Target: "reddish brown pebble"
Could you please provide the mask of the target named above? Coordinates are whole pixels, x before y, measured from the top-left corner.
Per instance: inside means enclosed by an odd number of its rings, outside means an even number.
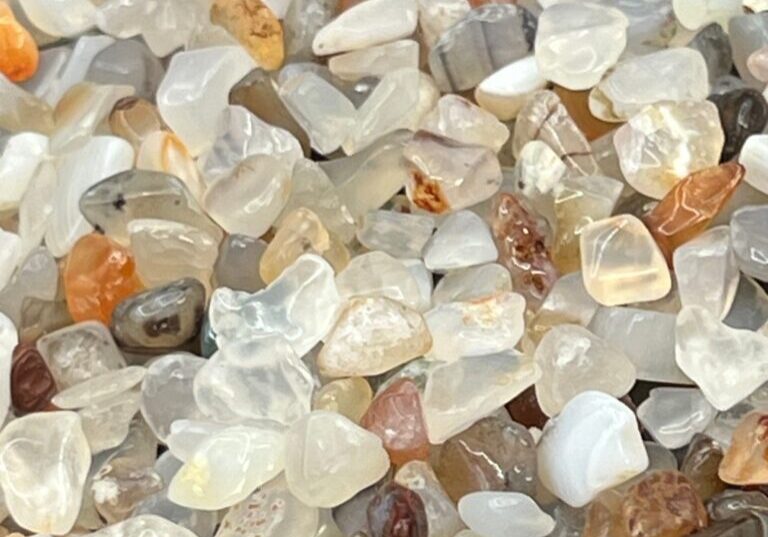
[[[603,121],[591,114],[588,103],[590,90],[576,91],[568,89],[558,85],[554,85],[553,91],[559,96],[561,101],[576,124],[584,134],[588,141],[594,140],[612,131],[620,125]]]
[[[424,505],[420,497],[412,491],[395,483],[388,483],[377,492],[370,502],[367,509],[367,515],[370,537],[428,537],[428,524]]]
[[[532,427],[543,428],[548,419],[541,409],[538,403],[535,392],[535,387],[531,386],[516,397],[506,405],[506,409],[514,421],[528,428]]]
[[[11,396],[14,409],[20,413],[37,412],[48,408],[51,400],[57,392],[54,378],[34,344],[23,343],[14,348],[11,369]]]

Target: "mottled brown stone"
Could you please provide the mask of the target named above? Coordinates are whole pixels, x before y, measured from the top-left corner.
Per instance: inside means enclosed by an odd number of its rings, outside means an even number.
[[[21,343],[14,349],[11,370],[11,392],[12,404],[15,410],[20,413],[36,412],[46,409],[57,390],[53,376],[33,343]]]

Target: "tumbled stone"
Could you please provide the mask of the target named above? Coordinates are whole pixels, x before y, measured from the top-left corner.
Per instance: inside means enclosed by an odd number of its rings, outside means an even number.
[[[466,429],[478,420],[490,414],[534,383],[540,375],[540,371],[534,361],[530,358],[512,351],[496,354],[462,358],[453,362],[438,365],[428,370],[422,403],[430,443],[439,444]]]
[[[418,311],[422,311],[428,307],[429,297],[425,300],[418,280],[406,264],[406,260],[396,259],[380,251],[372,251],[367,253],[356,256],[336,277],[336,285],[342,298],[349,299],[356,297],[381,296],[394,300]]]
[[[71,325],[73,322],[67,308],[66,301],[61,299],[53,300],[46,300],[33,297],[26,297],[22,303],[19,327],[20,339],[25,342],[34,342],[42,336]]]
[[[726,410],[745,398],[768,379],[768,371],[765,371],[765,363],[768,358],[768,339],[765,335],[747,330],[734,329],[725,325],[707,310],[697,306],[686,306],[678,315],[675,333],[676,337],[676,360],[679,367],[697,384],[711,404],[720,411]]]
[[[593,113],[590,107],[590,102],[591,90],[572,90],[556,84],[551,89],[560,99],[563,105],[576,125],[583,133],[585,137],[589,142],[600,138],[616,128],[615,124],[604,120]]]
[[[746,64],[749,71],[756,79],[762,82],[768,82],[768,46],[764,46],[749,54]]]
[[[543,428],[544,424],[548,421],[549,417],[544,414],[539,405],[537,399],[535,392],[535,386],[532,385],[518,395],[505,405],[505,408],[514,421],[530,429],[534,428],[540,430]]]
[[[453,537],[463,526],[452,500],[448,497],[429,464],[423,461],[416,460],[407,463],[398,469],[394,479],[396,483],[416,493],[422,500],[427,519],[429,537]]]
[[[544,537],[551,534],[555,527],[555,522],[550,516],[540,509],[536,502],[527,495],[514,492],[475,492],[461,498],[458,504],[459,514],[470,529],[485,537],[501,537],[505,535],[518,535],[528,537]]]
[[[697,2],[689,0],[673,0],[672,4],[675,16],[680,23],[686,28],[695,30],[710,22],[715,21],[724,23],[734,16],[742,13],[742,6],[740,0],[706,0],[703,2]]]
[[[718,95],[711,95],[709,100],[715,103],[718,109],[722,128],[725,134],[725,141],[721,157],[721,161],[728,161],[739,155],[746,141],[751,135],[762,133],[768,123],[768,104],[765,98],[759,91],[749,88],[732,90]]]
[[[166,71],[160,61],[143,42],[136,40],[118,40],[100,51],[94,57],[88,68],[85,79],[99,84],[122,85],[133,86],[138,98],[153,100],[159,84]]]
[[[768,192],[768,182],[766,176],[765,158],[768,142],[768,135],[760,134],[753,134],[746,139],[739,155],[738,161],[745,169],[745,173],[744,180],[751,186],[757,189],[761,192]]]
[[[642,441],[635,416],[629,408],[614,398],[601,392],[586,391],[571,399],[560,414],[548,422],[537,447],[538,465],[538,475],[545,487],[559,498],[574,507],[584,506],[598,494],[617,485],[642,472],[648,465],[648,456]],[[582,450],[573,450],[586,437],[594,439],[589,448]],[[568,457],[561,456],[565,452],[570,453]]]
[[[373,394],[370,384],[362,377],[351,377],[330,381],[314,393],[312,410],[326,410],[338,413],[358,424],[370,406],[373,398]]]
[[[80,34],[92,27],[95,22],[96,7],[88,0],[77,0],[65,3],[60,0],[21,0],[19,3],[28,19],[39,29],[49,35],[60,37],[70,37]]]
[[[757,89],[762,89],[765,85],[752,75],[748,68],[747,63],[750,54],[768,44],[768,36],[765,32],[768,28],[768,14],[763,12],[733,16],[728,22],[728,31],[733,53],[733,60],[739,75],[748,85]]]
[[[141,514],[116,523],[91,534],[92,537],[136,537],[140,536],[153,537],[161,535],[165,537],[194,537],[195,533],[162,517],[148,514]]]
[[[406,185],[406,191],[409,198],[419,208],[437,214],[465,208],[485,200],[497,192],[502,182],[502,177],[498,159],[492,150],[486,147],[465,145],[447,138],[420,131],[405,148],[403,153],[409,164],[409,179]]]
[[[448,94],[439,99],[435,108],[425,117],[420,126],[422,130],[444,137],[452,139],[466,145],[478,145],[488,147],[498,153],[509,137],[509,129],[489,113],[473,104],[469,101],[457,95]]]
[[[511,291],[512,283],[509,271],[501,265],[495,263],[491,263],[448,272],[436,285],[432,297],[432,302],[436,305],[453,302],[466,302],[496,294]]]
[[[260,0],[216,0],[211,7],[211,22],[224,28],[237,39],[240,44],[246,49],[258,65],[268,70],[276,70],[282,65],[284,56],[283,29],[278,19],[269,7]]]
[[[380,250],[398,258],[419,258],[423,248],[435,227],[434,219],[429,216],[418,215],[391,211],[380,210],[370,212],[365,215],[361,226],[357,232],[357,239],[370,250]]]
[[[13,132],[29,130],[48,134],[53,128],[53,116],[51,107],[45,102],[11,82],[4,74],[0,73],[0,94],[3,99],[0,108],[0,128]]]
[[[731,234],[731,244],[741,271],[760,280],[768,280],[768,257],[765,253],[768,249],[761,230],[768,214],[766,206],[747,206],[739,209],[732,215],[730,228]]]
[[[720,479],[729,484],[742,486],[768,483],[768,465],[764,456],[768,430],[768,421],[762,412],[756,411],[745,416],[733,432],[732,443],[725,452],[723,459],[720,464],[718,474]]]
[[[241,291],[254,292],[266,286],[256,269],[244,271],[242,267],[258,267],[267,243],[263,240],[240,234],[230,234],[222,241],[214,268],[213,283],[214,287],[226,287]]]
[[[457,22],[443,32],[439,39],[431,48],[429,56],[430,69],[439,87],[443,92],[468,90],[499,69],[526,56],[531,51],[536,30],[536,20],[527,9],[513,5],[489,4],[469,11]]]
[[[369,503],[367,510],[367,518],[372,537],[388,537],[396,535],[406,535],[410,537],[425,537],[429,536],[428,522],[423,501],[418,494],[396,483],[390,482],[379,489]]]
[[[32,77],[37,70],[39,59],[38,47],[30,33],[17,21],[10,7],[5,3],[0,6],[0,35],[2,35],[0,50],[0,72],[13,82],[22,82]]]
[[[136,169],[162,172],[180,179],[187,187],[196,200],[202,199],[204,187],[197,170],[196,164],[183,142],[173,133],[163,130],[158,130],[147,135],[143,140],[138,150],[136,160]]]
[[[91,461],[90,450],[78,417],[75,413],[62,411],[31,414],[15,420],[4,428],[0,436],[0,482],[4,495],[4,502],[16,522],[28,530],[41,533],[64,534],[70,531],[80,510],[83,488]]]
[[[735,255],[730,243],[730,229],[726,226],[718,226],[703,233],[677,248],[673,257],[673,263],[678,292],[683,306],[702,306],[719,319],[723,319],[728,313],[734,301],[739,281],[739,271]]]
[[[425,44],[431,49],[443,33],[460,20],[469,12],[472,7],[468,0],[417,0],[419,9],[419,27]]]
[[[315,411],[305,416],[291,427],[286,435],[285,474],[290,491],[300,500],[307,505],[327,508],[334,507],[349,499],[358,492],[379,480],[389,468],[389,459],[378,437],[356,425],[343,416],[327,411]]]
[[[35,248],[20,262],[13,275],[0,293],[0,311],[6,315],[19,327],[22,307],[25,299],[32,298],[43,300],[52,300],[56,298],[59,281],[59,267],[50,252],[44,247],[39,246]],[[8,269],[14,269],[13,252],[8,261]],[[12,240],[8,250],[14,251]]]
[[[329,377],[368,376],[386,372],[427,352],[433,343],[425,322],[419,313],[390,299],[382,297],[352,298],[341,313],[337,322],[326,338],[317,360],[317,364],[322,374]]]
[[[4,138],[0,152],[0,184],[2,188],[0,195],[0,209],[4,210],[18,208],[25,193],[34,182],[35,176],[41,173],[40,169],[49,151],[49,141],[47,136],[31,132],[22,132]]]
[[[619,9],[589,3],[579,4],[564,3],[551,6],[544,10],[539,18],[536,36],[535,53],[538,66],[543,77],[569,89],[576,90],[588,89],[598,83],[605,72],[615,64],[626,46],[629,21]]]
[[[681,463],[680,470],[691,482],[698,495],[706,501],[716,494],[726,489],[727,485],[718,478],[718,469],[723,457],[723,450],[717,442],[703,434],[697,434],[693,438]]]
[[[381,438],[384,447],[387,451],[393,464],[399,466],[415,459],[427,459],[429,452],[429,444],[421,408],[419,390],[415,383],[409,379],[400,379],[389,386],[377,395],[360,421],[360,425]]]
[[[339,78],[353,82],[368,76],[382,77],[392,71],[403,68],[418,68],[419,46],[417,42],[409,39],[405,39],[366,48],[331,57],[328,63],[329,70]]]
[[[715,411],[698,389],[661,387],[652,389],[648,398],[637,409],[638,418],[643,425],[658,442],[669,449],[676,449],[688,445],[695,434],[702,432],[714,417]]]
[[[704,58],[706,64],[710,82],[713,82],[722,76],[730,74],[733,68],[732,48],[728,35],[721,25],[717,23],[710,23],[697,32],[693,39],[688,43],[688,47],[698,50]]]
[[[671,288],[671,278],[663,255],[643,223],[635,217],[624,214],[591,223],[583,229],[580,237],[581,245],[582,274],[585,287],[591,296],[602,305],[609,306],[656,300],[665,296]]]
[[[629,185],[640,193],[656,199],[662,199],[679,180],[698,170],[718,164],[725,140],[716,105],[709,102],[659,102],[645,108],[617,130],[613,139],[622,172]]]
[[[42,357],[33,344],[22,343],[14,347],[10,373],[11,400],[14,410],[20,414],[40,411],[46,408],[57,391],[56,385],[53,377]]]
[[[515,118],[524,105],[529,96],[536,91],[545,88],[546,80],[541,76],[534,56],[527,56],[509,64],[494,72],[479,83],[475,89],[474,96],[479,105],[490,112],[503,122]]]
[[[52,401],[55,406],[63,410],[72,409],[77,409],[98,404],[104,402],[113,396],[129,390],[141,382],[146,372],[146,368],[139,366],[130,366],[113,371],[110,371],[90,378],[59,392]]]
[[[493,261],[499,256],[487,224],[475,213],[466,210],[452,213],[439,225],[436,233],[432,236],[423,249],[423,256],[426,267],[433,271],[445,271],[463,268]]]

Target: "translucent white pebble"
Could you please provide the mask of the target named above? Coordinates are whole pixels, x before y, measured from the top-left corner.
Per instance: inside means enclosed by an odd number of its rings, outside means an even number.
[[[676,449],[688,445],[695,434],[704,431],[714,418],[716,411],[708,402],[700,390],[693,388],[659,387],[651,390],[648,398],[640,404],[637,410],[637,415],[642,424],[659,443],[669,449]]]
[[[58,37],[70,37],[84,32],[95,24],[96,6],[89,0],[18,0],[20,5],[29,19],[37,28],[50,35]]]
[[[494,261],[498,258],[498,253],[488,226],[477,214],[467,210],[451,213],[438,227],[435,233],[425,246],[423,252],[424,262],[428,269],[438,272],[468,267]]]
[[[143,380],[148,369],[141,366],[131,366],[96,376],[60,392],[52,399],[52,403],[60,409],[75,409],[98,404],[118,394],[128,390]]]
[[[555,527],[555,521],[547,514],[541,510],[534,500],[524,494],[513,492],[480,491],[468,494],[462,497],[458,503],[458,508],[462,521],[473,531],[482,537],[544,537],[550,534]]]
[[[534,92],[546,86],[546,81],[541,75],[534,56],[528,56],[504,67],[489,76],[476,87],[474,95],[479,105],[493,114],[500,120],[505,121],[515,118],[529,96]]]
[[[90,537],[196,537],[195,533],[168,520],[159,516],[147,514],[134,516],[90,534]]]

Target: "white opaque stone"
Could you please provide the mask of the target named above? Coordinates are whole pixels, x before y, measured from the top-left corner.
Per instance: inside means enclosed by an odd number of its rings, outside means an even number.
[[[421,310],[420,306],[422,301],[421,290],[415,277],[410,272],[403,260],[396,259],[383,252],[376,251],[354,257],[350,262],[337,276],[336,283],[340,295],[345,299],[364,296],[380,296],[392,299],[414,309]]]
[[[127,391],[142,381],[146,373],[146,368],[139,366],[131,366],[99,375],[61,391],[53,397],[52,403],[60,409],[76,409],[101,403],[120,393]]]
[[[285,339],[278,336],[267,336],[249,340],[225,342],[200,370],[195,377],[193,385],[195,402],[205,415],[218,423],[248,423],[254,420],[270,420],[288,425],[296,421],[310,410],[312,393],[314,386],[310,372]]]
[[[169,486],[168,495],[170,500],[180,505],[194,509],[213,510],[229,507],[245,499],[258,487],[266,483],[282,471],[284,466],[284,431],[268,426],[234,426],[223,430],[202,441],[190,458],[175,475]]]
[[[482,537],[546,537],[555,529],[555,520],[539,508],[535,501],[525,494],[514,492],[481,491],[468,494],[462,497],[458,503],[458,509],[463,522],[473,531]]]
[[[331,72],[340,78],[354,82],[366,76],[382,77],[392,71],[403,68],[418,68],[419,46],[417,42],[412,40],[400,40],[394,42],[345,53],[330,58],[328,65]]]
[[[667,295],[671,288],[671,279],[666,262],[654,239],[643,223],[637,218],[628,214],[624,214],[593,222],[583,228],[580,235],[581,267],[585,287],[591,296],[600,304],[609,306],[657,300]]]
[[[495,261],[499,256],[488,226],[476,213],[466,210],[462,210],[451,214],[441,222],[436,231],[423,250],[423,259],[428,269],[438,272],[463,268]]]
[[[553,5],[544,10],[539,18],[535,46],[535,55],[541,75],[545,78],[572,90],[588,89],[598,83],[606,71],[614,65],[626,47],[629,20],[619,9],[587,2],[579,3],[566,2]]]
[[[140,514],[132,517],[89,534],[90,537],[196,537],[195,533],[162,517],[148,514]]]
[[[315,36],[312,46],[314,54],[320,56],[359,49],[407,37],[414,32],[418,19],[417,6],[415,0],[367,0],[348,9],[321,29]]]
[[[492,354],[513,349],[523,335],[524,326],[525,299],[517,293],[504,292],[466,302],[450,302],[439,305],[425,314],[425,319],[433,339],[433,345],[426,358],[449,362],[464,356],[474,356]]]
[[[730,227],[731,237],[731,244],[741,271],[760,280],[768,280],[768,237],[764,232],[768,217],[768,206],[764,205],[742,207],[733,214]]]
[[[47,156],[49,147],[48,137],[43,135],[31,132],[24,132],[8,137],[0,151],[0,210],[6,210],[18,208],[22,198],[38,169]]]
[[[370,250],[380,250],[398,258],[411,258],[420,257],[422,249],[432,234],[435,226],[434,220],[431,216],[405,213],[393,211],[379,210],[366,213],[360,227],[357,232],[357,237],[361,244]]]
[[[18,334],[15,326],[11,320],[4,314],[0,312],[0,421],[5,422],[11,403],[11,368],[13,356],[13,352],[18,342]]]
[[[421,129],[469,145],[480,145],[488,147],[498,153],[509,138],[510,134],[508,127],[501,123],[495,116],[460,96],[452,94],[448,94],[440,98],[435,108],[426,116],[421,124]]]
[[[739,162],[744,166],[745,170],[744,180],[753,187],[764,193],[768,193],[768,134],[753,134],[747,138],[742,147],[738,158]]]
[[[546,80],[540,73],[535,56],[527,56],[500,69],[483,80],[476,88],[474,94],[477,103],[503,121],[514,119],[522,108],[529,96],[536,91],[542,89],[546,86]]]
[[[68,533],[73,526],[80,510],[84,486],[91,462],[91,452],[80,423],[80,418],[73,412],[60,411],[34,413],[17,419],[7,425],[0,434],[0,485],[3,491],[5,504],[14,520],[25,529],[35,532],[59,535]]]
[[[15,233],[10,232],[0,229],[0,290],[4,289],[10,280],[19,263],[21,262],[23,254],[21,237]]]
[[[690,30],[697,30],[712,22],[718,22],[725,27],[730,18],[743,14],[742,0],[672,0],[672,4],[675,16],[682,26]]]
[[[478,420],[491,414],[504,404],[535,383],[541,373],[533,359],[512,351],[483,356],[465,357],[450,363],[437,365],[428,370],[422,405],[430,443],[439,444],[469,427]]]
[[[17,0],[31,22],[39,29],[52,36],[61,37],[71,37],[84,32],[95,24],[96,6],[89,0]]]
[[[637,409],[637,417],[657,442],[669,449],[677,449],[688,445],[695,434],[703,432],[713,419],[716,411],[708,402],[700,390],[693,388],[658,387],[651,390],[649,396]]]
[[[635,383],[636,371],[632,362],[624,353],[593,334],[581,326],[569,324],[562,324],[552,327],[544,336],[535,350],[535,358],[542,372],[541,376],[536,383],[536,394],[538,402],[545,414],[551,417],[557,415],[570,400],[580,393],[592,390],[600,391],[618,397],[626,395]]]
[[[641,473],[647,468],[649,461],[640,433],[635,415],[630,409],[616,399],[602,392],[588,391],[576,396],[569,402],[558,416],[548,421],[537,446],[538,468],[539,477],[546,488],[556,496],[572,507],[583,507],[601,492],[620,484]]]
[[[512,291],[511,275],[507,269],[500,264],[492,263],[449,272],[436,284],[432,298],[434,305],[457,301],[470,301],[503,292]]]
[[[335,322],[342,301],[335,286],[333,269],[322,257],[305,253],[266,288],[253,294],[222,288],[215,289],[209,307],[210,324],[218,343],[273,334],[281,335],[289,341],[299,357],[303,356],[327,334]]]
[[[734,252],[730,244],[730,229],[726,226],[718,226],[707,231],[678,247],[673,253],[673,263],[678,292],[682,306],[700,306],[708,310],[719,319],[723,319],[728,313],[734,300],[739,281],[739,270]]]
[[[391,464],[379,438],[337,413],[326,411],[314,411],[293,425],[286,434],[285,475],[290,491],[302,502],[311,506],[329,508],[339,505],[384,476]]]
[[[241,46],[221,46],[180,52],[172,57],[166,73],[157,91],[157,107],[165,123],[176,133],[193,156],[197,156],[212,147],[218,133],[220,117],[228,105],[228,94],[233,85],[241,79],[256,66],[252,58]]]
[[[717,409],[721,411],[727,410],[748,396],[768,380],[768,336],[748,330],[734,329],[727,326],[705,309],[695,306],[687,306],[678,313],[675,333],[676,339],[676,361],[681,370],[696,383],[710,403]]]

